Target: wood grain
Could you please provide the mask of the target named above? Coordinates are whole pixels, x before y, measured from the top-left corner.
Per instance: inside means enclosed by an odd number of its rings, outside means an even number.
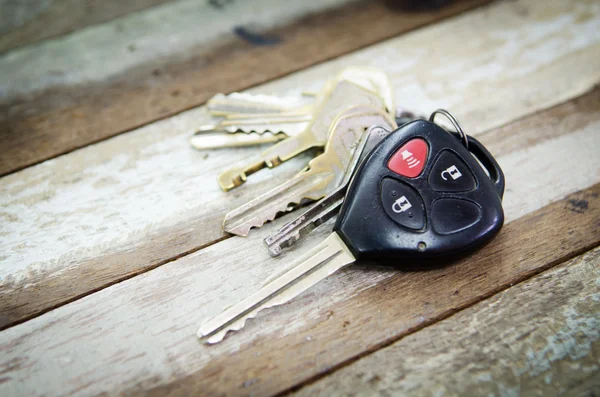
[[[0,153],[0,176],[202,104],[215,93],[236,91],[271,80],[391,37],[484,3],[489,0],[467,0],[454,2],[441,10],[418,13],[392,12],[380,2],[363,1],[341,10],[335,9],[352,0],[333,0],[309,2],[261,0],[261,2],[228,2],[221,8],[211,7],[193,0],[187,0],[160,7],[59,39],[14,51],[0,59]],[[238,36],[233,32],[240,26],[256,30],[259,34],[279,38],[274,45],[262,46]]]
[[[82,387],[90,394],[127,388],[139,391],[158,385],[171,385],[155,391],[158,395],[177,391],[179,379],[183,394],[220,386],[234,388],[210,392],[271,394],[291,387],[354,357],[375,349],[412,330],[423,326],[597,244],[600,236],[600,186],[543,207],[576,189],[600,182],[600,159],[593,155],[598,144],[600,124],[597,120],[561,135],[551,132],[555,137],[498,158],[509,181],[504,203],[508,223],[499,237],[478,254],[451,267],[430,272],[404,272],[361,264],[331,277],[289,304],[263,312],[242,331],[227,338],[223,344],[212,347],[199,345],[194,334],[202,322],[251,293],[273,272],[280,270],[324,238],[332,224],[313,232],[307,240],[279,259],[270,258],[261,244],[269,229],[262,229],[247,238],[233,237],[59,308],[0,333],[0,348],[10,369],[11,360],[22,363],[20,370],[6,372],[8,393],[36,395],[30,388],[40,375],[51,394],[67,394]],[[570,168],[552,166],[570,160],[576,150],[579,158]],[[485,134],[480,137],[492,150],[504,141],[487,142]],[[525,130],[517,130],[524,141],[534,142]],[[60,368],[51,367],[43,357],[61,362]],[[272,225],[272,231],[286,219],[282,219]],[[96,269],[89,268],[88,277],[92,277]]]
[[[598,286],[600,282],[600,249],[596,249],[521,283],[452,316],[412,334],[389,346],[363,358],[291,395],[298,396],[327,396],[418,395],[422,396],[507,395],[547,396],[556,395],[596,395],[600,390],[600,296]]]
[[[289,256],[279,260],[270,259],[264,250],[253,250],[254,239],[232,238],[76,301],[0,333],[4,382],[0,384],[2,395],[57,395],[115,393],[169,396],[188,395],[273,395],[323,375],[335,368],[386,345],[598,245],[600,236],[600,183],[589,189],[576,193],[507,224],[497,239],[477,253],[448,267],[427,271],[413,272],[361,263],[335,274],[288,304],[263,312],[242,331],[229,336],[223,343],[213,346],[201,345],[194,335],[199,324],[258,287],[268,275],[290,260]],[[321,228],[305,245],[314,244],[326,232]]]
[[[254,154],[257,149],[239,149],[203,153],[191,150],[186,141],[190,131],[207,119],[205,109],[199,108],[0,179],[0,197],[1,211],[0,324],[6,327],[199,249],[224,238],[220,226],[223,214],[254,196],[271,188],[301,168],[308,158],[300,158],[277,169],[260,172],[245,186],[229,194],[219,191],[215,176],[234,158],[243,159]],[[423,113],[438,107],[447,107],[456,113],[470,133],[474,135],[577,95],[597,83],[600,58],[594,57],[597,46],[594,36],[580,37],[591,27],[579,16],[589,3],[583,2],[565,10],[561,1],[555,10],[547,2],[524,1],[516,3],[503,3],[384,43],[257,88],[254,92],[298,93],[301,89],[316,89],[333,73],[348,64],[387,64],[400,103],[409,103]],[[596,176],[588,172],[594,165],[598,118],[593,109],[598,94],[590,94],[579,114],[565,118],[565,122],[546,127],[546,121],[530,121],[534,126],[520,124],[498,133],[501,139],[483,139],[493,153],[522,148],[506,158],[506,167],[517,167],[515,161],[525,162],[529,170],[538,172],[541,167],[553,168],[552,158],[532,163],[524,149],[533,143],[551,142],[546,151],[558,150],[561,160],[571,162],[569,154],[556,149],[563,145],[572,146],[576,141],[548,139],[577,131],[584,144],[581,153],[590,153],[585,161],[574,164],[572,183],[556,187],[529,180],[526,172],[512,171],[513,191],[524,193],[533,186],[551,193],[534,197],[528,202],[516,200],[522,214],[594,183]],[[521,46],[522,58],[516,57],[514,44],[496,39],[501,35],[523,37],[515,44]],[[466,49],[463,43],[476,31],[480,40]],[[490,73],[463,73],[467,67]],[[564,109],[544,114],[547,119],[554,112],[562,118]],[[459,59],[451,49],[463,51]],[[569,170],[561,169],[556,175],[564,175]],[[555,84],[547,84],[548,80],[561,80]],[[548,55],[548,47],[557,48]],[[421,50],[427,44],[431,50]],[[505,28],[510,21],[512,30]]]
[[[60,0],[22,1],[0,0],[0,53],[38,41],[69,33],[91,25],[100,23],[173,0],[140,0],[123,2],[116,0]]]

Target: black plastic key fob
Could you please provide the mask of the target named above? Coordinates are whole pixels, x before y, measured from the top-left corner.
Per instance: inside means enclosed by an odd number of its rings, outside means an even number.
[[[367,156],[353,178],[334,228],[355,256],[371,258],[391,258],[406,257],[427,259],[446,255],[450,256],[474,249],[489,241],[503,227],[504,215],[501,201],[504,190],[504,176],[500,167],[490,153],[474,138],[468,137],[468,149],[461,139],[432,122],[418,119],[401,127],[386,138]]]

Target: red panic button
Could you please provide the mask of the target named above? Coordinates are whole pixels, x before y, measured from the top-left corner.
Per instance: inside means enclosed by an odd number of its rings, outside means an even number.
[[[422,171],[426,163],[428,151],[428,144],[422,139],[415,138],[409,141],[397,150],[388,163],[388,168],[392,171],[400,175],[411,178],[417,177]]]

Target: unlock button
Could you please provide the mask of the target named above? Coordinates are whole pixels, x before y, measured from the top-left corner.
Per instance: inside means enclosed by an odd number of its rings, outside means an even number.
[[[476,185],[475,180],[471,172],[464,162],[453,152],[445,149],[438,157],[433,167],[429,176],[429,183],[432,188],[437,191],[448,192],[460,192],[472,190]]]

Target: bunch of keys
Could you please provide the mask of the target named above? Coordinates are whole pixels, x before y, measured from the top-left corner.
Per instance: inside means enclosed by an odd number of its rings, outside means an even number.
[[[284,129],[289,136],[268,149],[246,165],[229,169],[220,174],[218,179],[222,189],[226,191],[241,185],[249,175],[264,167],[272,168],[311,148],[323,148],[323,152],[316,156],[306,167],[290,180],[226,214],[223,227],[226,232],[246,237],[252,227],[260,227],[265,223],[272,220],[279,214],[291,211],[309,202],[316,201],[336,190],[342,182],[360,141],[369,126],[376,124],[395,130],[396,122],[391,113],[394,108],[393,89],[387,76],[377,69],[352,67],[345,69],[337,76],[327,82],[315,103],[292,106],[286,98],[279,101],[270,96],[241,94],[218,95],[209,101],[209,110],[215,115],[225,117],[215,125],[204,126],[201,133],[194,135],[190,141],[195,148],[202,148],[207,138],[220,133],[222,143],[233,136],[234,145],[239,145],[238,137],[263,137],[274,132],[281,134]],[[402,122],[413,116],[410,112],[401,111],[393,115]],[[298,133],[289,133],[300,125],[303,129]],[[308,115],[311,121],[304,121]],[[229,125],[234,121],[238,126]]]
[[[254,317],[260,310],[287,302],[329,275],[359,258],[366,259],[380,258],[411,261],[429,259],[443,260],[451,256],[462,255],[482,246],[493,238],[501,229],[504,219],[502,200],[504,189],[504,176],[498,163],[482,144],[465,134],[455,118],[445,110],[438,110],[432,114],[429,120],[417,120],[404,125],[393,132],[381,126],[372,126],[363,137],[340,186],[298,218],[265,241],[272,254],[278,254],[282,248],[291,245],[319,224],[337,214],[337,220],[332,233],[284,273],[270,280],[256,292],[203,325],[197,335],[207,343],[216,343],[222,340],[227,332],[241,329],[248,318]],[[458,133],[451,133],[433,122],[436,114],[442,114],[449,118]]]

